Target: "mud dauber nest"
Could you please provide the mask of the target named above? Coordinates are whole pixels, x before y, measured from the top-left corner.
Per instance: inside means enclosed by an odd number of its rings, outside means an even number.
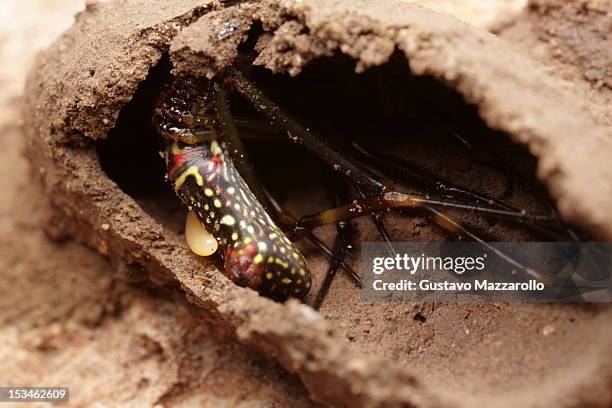
[[[351,58],[339,56],[321,59],[309,64],[297,78],[276,74],[247,64],[212,80],[225,91],[232,118],[249,159],[239,170],[270,215],[289,237],[293,238],[309,263],[315,289],[307,300],[319,308],[338,270],[343,270],[359,286],[359,278],[354,266],[360,241],[385,241],[393,252],[393,241],[440,241],[452,239],[478,241],[579,240],[578,233],[563,223],[543,188],[533,177],[535,161],[521,146],[513,144],[507,136],[491,129],[479,118],[476,108],[465,103],[460,95],[430,78],[411,76],[402,55],[397,54],[387,63],[356,75]],[[164,148],[151,119],[162,87],[171,82],[181,83],[171,76],[169,59],[164,59],[154,68],[133,99],[123,110],[117,125],[107,140],[99,143],[98,150],[104,170],[147,211],[166,227],[178,233],[182,232],[184,209],[164,179],[166,170],[159,152]],[[244,174],[250,166],[254,174]]]

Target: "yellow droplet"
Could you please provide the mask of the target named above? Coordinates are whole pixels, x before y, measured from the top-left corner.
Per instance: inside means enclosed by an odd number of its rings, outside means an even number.
[[[185,230],[186,238],[189,248],[196,254],[202,256],[209,256],[215,253],[218,247],[218,242],[202,225],[196,215],[191,211],[187,214]]]

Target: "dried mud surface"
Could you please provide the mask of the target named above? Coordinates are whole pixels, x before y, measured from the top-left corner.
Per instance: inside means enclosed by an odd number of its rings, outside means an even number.
[[[564,85],[572,89],[574,93],[589,102],[587,106],[596,118],[608,127],[612,126],[612,88],[609,84],[610,51],[606,44],[610,43],[610,15],[611,3],[603,1],[591,2],[587,1],[563,2],[553,0],[531,1],[529,7],[513,25],[500,32],[500,36],[547,67],[549,73],[564,81]]]
[[[21,102],[19,97],[25,78],[25,69],[34,57],[34,52],[71,23],[71,13],[82,8],[81,2],[47,0],[26,3],[5,2],[0,10],[19,12],[9,23],[0,25],[0,159],[0,279],[0,381],[1,385],[38,386],[70,386],[71,392],[70,407],[172,407],[193,406],[210,407],[229,406],[252,407],[315,407],[301,383],[277,364],[257,351],[239,344],[230,334],[213,325],[181,297],[142,286],[131,286],[116,278],[114,269],[104,257],[74,242],[55,242],[48,239],[42,228],[50,214],[40,186],[32,181],[31,167],[23,156],[24,140],[20,130]],[[3,404],[3,406],[50,406],[46,404]]]
[[[445,14],[449,14],[473,26],[484,29],[489,31],[496,32],[513,23],[527,5],[527,0],[491,0],[484,2],[477,0],[402,0],[402,1],[419,4],[432,10]]]
[[[100,167],[97,153],[88,139],[104,138],[149,71],[165,51],[169,51],[177,73],[195,71],[210,76],[232,62],[245,25],[255,18],[272,34],[258,45],[258,63],[275,72],[303,73],[311,61],[337,48],[358,62],[355,67],[361,71],[386,63],[396,48],[408,55],[411,72],[429,76],[459,91],[467,101],[478,105],[479,113],[489,127],[506,132],[538,158],[538,177],[545,182],[566,218],[602,238],[612,238],[612,220],[608,214],[612,176],[606,163],[612,155],[609,126],[597,117],[591,102],[501,41],[485,33],[411,5],[363,1],[330,3],[316,1],[266,2],[224,8],[187,1],[147,6],[133,2],[91,4],[65,36],[40,57],[29,82],[25,103],[35,115],[25,128],[28,156],[50,199],[52,215],[47,231],[57,238],[69,235],[108,256],[122,278],[161,288],[170,295],[152,301],[150,292],[138,289],[115,289],[108,278],[99,278],[113,303],[128,304],[118,332],[145,313],[152,319],[167,306],[173,313],[162,325],[173,333],[155,332],[160,339],[140,348],[157,350],[167,342],[182,350],[185,342],[214,342],[212,332],[235,337],[252,348],[236,350],[236,358],[257,355],[254,349],[276,358],[287,369],[297,374],[316,401],[343,406],[581,406],[607,406],[611,401],[612,367],[608,352],[612,342],[610,308],[509,303],[429,304],[361,304],[358,292],[345,277],[338,278],[320,315],[294,301],[280,306],[226,281],[212,261],[196,259],[187,249],[176,222],[166,211],[146,198],[126,194]],[[423,216],[393,226],[400,239],[445,239]],[[540,45],[540,38],[530,31],[538,9],[534,7],[501,34],[502,38],[524,37]],[[269,363],[267,386],[279,386],[278,398],[301,386]],[[228,19],[236,25],[236,35],[225,42],[215,36]],[[185,317],[187,305],[179,300],[183,295],[202,311]],[[480,175],[482,185],[499,185],[494,178],[487,179],[482,169],[467,169]],[[193,355],[178,353],[177,366],[193,364]],[[194,340],[174,335],[175,325],[190,334],[197,327]],[[510,239],[523,239],[520,231],[498,231]],[[562,63],[581,73],[585,68],[565,58]],[[312,269],[322,270],[322,259],[312,258]],[[203,364],[192,371],[205,378]],[[373,232],[363,229],[362,239]]]

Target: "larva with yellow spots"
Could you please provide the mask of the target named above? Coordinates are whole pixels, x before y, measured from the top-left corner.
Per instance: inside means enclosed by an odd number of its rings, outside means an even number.
[[[310,274],[304,257],[269,216],[239,173],[226,150],[224,142],[210,139],[215,132],[212,119],[206,120],[196,117],[192,112],[203,108],[192,98],[193,90],[188,88],[175,90],[170,96],[163,99],[155,115],[156,126],[168,144],[165,153],[167,175],[177,195],[197,217],[205,228],[218,242],[220,251],[224,261],[224,273],[238,285],[249,287],[270,298],[282,301],[290,297],[303,298],[311,288]],[[206,103],[202,96],[198,102]]]

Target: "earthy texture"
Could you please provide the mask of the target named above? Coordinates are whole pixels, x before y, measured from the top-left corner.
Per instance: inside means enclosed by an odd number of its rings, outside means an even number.
[[[72,242],[55,242],[48,239],[42,229],[49,212],[39,185],[32,182],[32,174],[22,153],[24,140],[19,128],[21,101],[17,98],[25,80],[25,68],[31,61],[37,48],[48,44],[59,31],[71,24],[73,12],[82,8],[81,2],[61,0],[43,0],[24,3],[9,1],[0,4],[0,20],[7,8],[16,12],[7,24],[0,24],[0,156],[0,259],[0,384],[5,385],[30,386],[70,386],[70,407],[119,406],[125,407],[198,406],[215,408],[221,406],[259,407],[266,406],[316,407],[298,379],[255,350],[243,346],[225,332],[209,322],[181,297],[144,287],[127,285],[114,277],[115,269],[99,254]],[[48,404],[21,403],[17,406],[48,406]]]
[[[553,49],[554,55],[559,59],[564,62],[577,67],[583,72],[585,78],[596,87],[606,87],[612,90],[612,53],[610,53],[610,47],[612,43],[612,16],[610,12],[612,8],[612,2],[604,0],[596,1],[583,1],[569,2],[545,0],[535,0],[530,3],[531,11],[538,14],[538,33]]]
[[[544,405],[575,406],[587,402],[602,406],[610,403],[611,365],[607,351],[612,345],[609,308],[548,305],[473,304],[465,305],[362,305],[348,290],[347,281],[338,282],[340,296],[333,297],[321,315],[294,301],[281,306],[227,281],[212,262],[195,259],[177,233],[163,226],[105,175],[90,139],[103,139],[115,124],[121,110],[165,51],[169,51],[176,74],[197,73],[212,76],[231,64],[252,20],[259,20],[266,34],[257,42],[257,63],[271,70],[297,75],[313,60],[339,51],[355,60],[357,72],[386,63],[396,49],[406,55],[409,70],[418,75],[427,75],[460,92],[468,102],[476,105],[485,124],[526,145],[538,161],[538,177],[546,184],[565,218],[601,238],[612,239],[612,219],[608,213],[612,198],[612,171],[607,164],[612,154],[610,131],[591,116],[578,99],[541,68],[492,35],[413,5],[392,2],[354,1],[325,2],[312,0],[245,4],[224,8],[219,5],[202,6],[192,2],[124,2],[91,4],[79,17],[74,27],[40,57],[30,77],[26,94],[28,155],[48,195],[55,215],[47,231],[57,238],[70,235],[107,255],[127,280],[148,281],[162,288],[177,288],[213,322],[242,341],[278,359],[283,366],[298,375],[316,401],[342,406],[540,406]]]
[[[413,1],[409,0],[402,0],[408,2],[413,2],[441,13],[453,15],[455,17],[476,27],[495,32],[514,22],[515,20],[527,4],[527,0],[489,0],[485,2],[478,0],[417,0]]]

